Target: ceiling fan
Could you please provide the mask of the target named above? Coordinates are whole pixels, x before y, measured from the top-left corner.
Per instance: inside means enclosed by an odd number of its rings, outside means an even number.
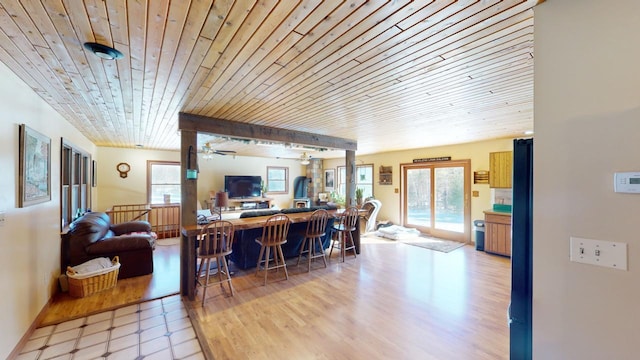
[[[310,162],[311,158],[310,154],[309,156],[306,152],[302,152],[304,153],[300,156],[300,164],[303,165],[308,165]]]

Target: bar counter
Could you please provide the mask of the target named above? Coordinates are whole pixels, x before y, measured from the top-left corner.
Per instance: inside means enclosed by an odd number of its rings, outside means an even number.
[[[183,296],[187,296],[191,300],[195,300],[196,270],[196,238],[200,233],[204,225],[187,225],[182,228],[181,257],[184,259],[186,255],[187,261],[181,261],[182,265],[181,274],[181,292]],[[262,228],[271,215],[267,216],[260,216],[227,220],[234,225],[236,231],[248,230]],[[300,223],[308,221],[313,211],[306,211],[308,212],[290,213],[285,214],[290,218],[293,223]],[[356,249],[356,253],[360,254],[360,227],[358,222],[356,229],[353,233],[354,242]],[[327,210],[330,216],[337,218],[345,210],[339,209],[337,210]]]

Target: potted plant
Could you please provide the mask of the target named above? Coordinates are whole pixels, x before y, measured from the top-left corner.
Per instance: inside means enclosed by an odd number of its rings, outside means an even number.
[[[262,180],[260,186],[261,184],[261,197],[264,197],[265,196],[267,192],[267,188],[265,183],[264,180]]]
[[[356,202],[358,206],[361,206],[363,202],[363,195],[364,189],[360,188],[356,188],[355,193],[356,198]]]
[[[345,204],[345,198],[342,196],[336,191],[332,191],[330,195],[331,202],[337,206],[339,208],[344,206]]]

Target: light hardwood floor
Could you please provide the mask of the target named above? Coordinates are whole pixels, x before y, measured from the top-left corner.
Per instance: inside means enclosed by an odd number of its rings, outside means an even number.
[[[157,245],[154,251],[154,272],[148,275],[118,280],[116,287],[82,298],[73,298],[67,293],[58,292],[53,298],[48,310],[38,327],[46,326],[108,310],[112,310],[124,306],[179,293],[180,288],[179,279],[180,273],[179,244],[170,245]],[[171,239],[158,241],[160,243],[172,244]]]
[[[326,270],[318,262],[309,274],[305,265],[294,267],[295,261],[288,260],[290,280],[273,281],[279,277],[270,275],[268,286],[262,286],[262,280],[251,272],[236,273],[233,279],[236,295],[231,298],[218,287],[209,288],[204,308],[198,300],[186,303],[196,327],[214,359],[507,359],[509,354],[507,314],[510,284],[510,260],[476,251],[472,246],[465,246],[449,253],[442,253],[400,243],[363,244],[362,254],[356,259],[348,257],[346,262],[339,263],[335,253]]]
[[[348,256],[346,262],[340,264],[335,253],[326,270],[316,260],[310,273],[306,273],[306,263],[295,267],[295,259],[287,260],[290,280],[284,280],[277,274],[270,274],[267,286],[262,286],[262,278],[255,276],[253,271],[236,271],[233,278],[236,295],[231,297],[219,287],[210,287],[204,307],[199,297],[194,301],[184,301],[204,349],[209,358],[224,359],[508,359],[509,337],[507,318],[510,284],[510,259],[476,251],[472,246],[465,246],[449,253],[442,253],[395,242],[368,242],[364,239],[361,253],[356,260]],[[166,267],[171,271],[119,282],[116,290],[103,292],[104,296],[81,299],[66,298],[55,301],[46,316],[45,323],[54,323],[62,320],[117,307],[129,302],[139,302],[167,291],[167,282],[178,284],[179,250],[176,245],[165,260],[176,265]]]

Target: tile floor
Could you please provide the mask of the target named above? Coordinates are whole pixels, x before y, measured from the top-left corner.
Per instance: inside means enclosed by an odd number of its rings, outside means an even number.
[[[186,310],[179,294],[113,310],[58,324],[36,329],[18,357],[19,360],[64,359],[70,360],[89,359],[124,359],[128,360],[151,359],[201,359],[205,358]]]

